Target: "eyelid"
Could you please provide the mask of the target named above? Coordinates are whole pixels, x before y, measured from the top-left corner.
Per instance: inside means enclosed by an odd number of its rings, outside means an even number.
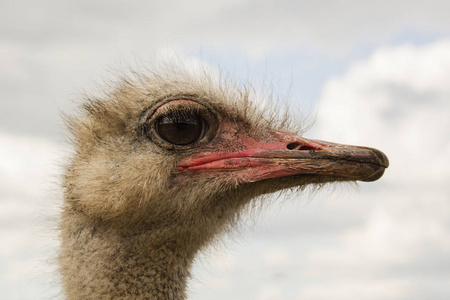
[[[187,116],[194,113],[198,114],[203,117],[207,118],[210,113],[208,109],[201,104],[193,101],[183,100],[176,100],[166,103],[156,109],[150,117],[149,120],[151,122],[156,122],[160,117],[171,114],[175,116],[184,117],[182,116]]]

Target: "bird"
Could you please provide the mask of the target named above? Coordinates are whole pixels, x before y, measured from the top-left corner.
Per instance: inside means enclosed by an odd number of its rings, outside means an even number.
[[[389,164],[387,155],[374,148],[347,145],[305,138],[302,129],[292,128],[289,118],[266,105],[262,105],[252,87],[244,86],[206,67],[198,68],[194,73],[188,64],[165,62],[127,76],[120,76],[97,95],[84,97],[78,113],[65,118],[74,150],[63,175],[64,196],[59,229],[61,242],[58,260],[64,296],[69,299],[186,299],[187,282],[194,259],[198,253],[219,239],[221,235],[238,223],[243,212],[255,199],[276,192],[336,182],[374,181],[380,178]]]

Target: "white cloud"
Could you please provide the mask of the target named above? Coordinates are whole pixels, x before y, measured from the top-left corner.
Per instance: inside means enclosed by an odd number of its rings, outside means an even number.
[[[0,288],[5,299],[35,299],[37,294],[43,297],[56,295],[59,288],[51,283],[57,280],[55,263],[57,244],[56,220],[61,198],[60,191],[56,183],[60,174],[61,154],[67,152],[64,148],[48,141],[41,139],[29,137],[19,137],[0,132],[0,245],[0,266]]]
[[[439,267],[450,259],[450,228],[447,223],[450,216],[449,196],[450,162],[447,157],[450,153],[450,89],[448,83],[450,76],[450,41],[443,41],[423,47],[406,46],[379,49],[368,60],[357,63],[343,76],[330,81],[325,87],[321,98],[316,128],[321,138],[347,143],[374,146],[386,152],[392,164],[378,183],[370,183],[381,187],[376,191],[365,190],[359,200],[371,204],[370,210],[360,211],[366,220],[362,225],[341,233],[335,247],[318,249],[309,255],[308,262],[305,266],[305,275],[320,278],[328,287],[310,285],[304,292],[307,299],[346,299],[350,298],[367,299],[412,299],[417,291],[426,290],[428,279],[435,281],[433,296],[448,297],[450,293],[448,286],[449,269]],[[339,278],[339,285],[327,285]]]
[[[265,254],[264,252],[263,259],[264,263],[268,265],[288,265],[291,260],[291,259],[284,249],[277,247],[275,248],[269,249]]]
[[[28,137],[20,137],[0,132],[0,189],[3,195],[18,197],[34,198],[35,197],[40,198],[44,197],[53,182],[57,180],[57,171],[58,165],[63,163],[61,156],[62,147],[43,139]]]
[[[450,179],[450,165],[447,157],[450,152],[450,115],[450,87],[449,83],[450,73],[450,41],[444,41],[427,46],[421,47],[405,46],[394,48],[383,48],[376,51],[368,61],[357,63],[342,77],[333,79],[325,87],[320,101],[317,129],[321,138],[378,147],[387,153],[392,162],[384,180],[416,186],[445,186]]]

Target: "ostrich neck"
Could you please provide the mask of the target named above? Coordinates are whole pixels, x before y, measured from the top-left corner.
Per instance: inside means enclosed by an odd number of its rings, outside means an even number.
[[[75,212],[67,212],[63,214],[62,225],[62,250],[60,256],[61,271],[66,295],[68,299],[185,299],[186,282],[189,275],[189,270],[196,251],[189,251],[174,240],[160,240],[155,232],[146,230],[136,233],[137,229],[112,228],[104,224],[95,223],[79,213]]]

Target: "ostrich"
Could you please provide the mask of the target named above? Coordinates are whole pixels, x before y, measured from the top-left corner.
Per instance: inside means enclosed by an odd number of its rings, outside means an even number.
[[[73,137],[74,155],[64,174],[64,201],[61,222],[61,246],[59,262],[65,296],[69,299],[186,299],[186,284],[195,255],[237,221],[240,214],[253,198],[285,189],[342,181],[374,181],[381,177],[388,166],[388,159],[381,151],[370,148],[344,145],[304,138],[289,127],[286,119],[277,120],[274,116],[256,105],[249,90],[239,88],[204,71],[196,75],[179,65],[166,65],[156,71],[119,80],[115,86],[101,97],[85,99],[79,117],[68,117],[68,125]]]

